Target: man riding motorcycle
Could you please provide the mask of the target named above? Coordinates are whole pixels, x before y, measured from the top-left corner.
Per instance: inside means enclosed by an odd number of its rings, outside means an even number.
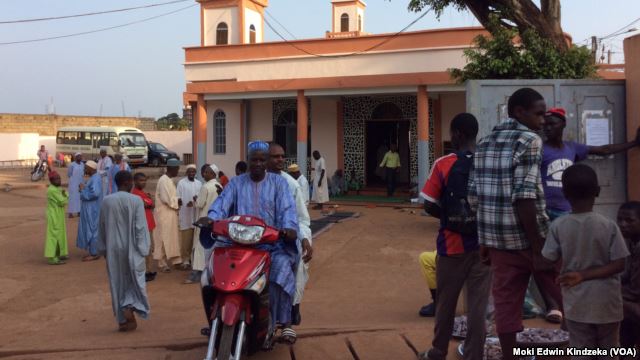
[[[215,221],[226,219],[234,215],[251,215],[261,218],[267,225],[281,230],[283,236],[277,243],[270,245],[258,245],[260,249],[269,251],[271,255],[271,268],[269,280],[269,296],[271,319],[271,326],[281,328],[281,337],[287,337],[291,330],[291,310],[296,288],[295,270],[299,257],[298,253],[297,232],[298,226],[296,206],[289,190],[288,183],[283,177],[267,172],[266,167],[269,145],[264,142],[251,142],[249,146],[249,172],[232,179],[221,194],[212,205],[208,214],[208,218],[202,218],[198,222],[203,225],[209,225]],[[201,279],[203,287],[209,285],[212,272],[212,262],[207,259],[208,265],[203,274]],[[220,238],[213,247],[231,246],[231,242]],[[206,258],[210,259],[210,249]],[[208,244],[202,244],[206,248]]]

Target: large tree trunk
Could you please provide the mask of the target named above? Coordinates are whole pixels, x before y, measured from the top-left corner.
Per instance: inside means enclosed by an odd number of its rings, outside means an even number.
[[[505,20],[513,23],[520,33],[531,29],[550,41],[561,51],[565,51],[569,48],[561,27],[561,23],[560,0],[541,0],[541,8],[538,8],[536,4],[531,0],[470,0],[465,1],[466,5],[483,26],[488,27],[491,15],[495,14],[502,20],[502,24],[506,26],[510,26]]]

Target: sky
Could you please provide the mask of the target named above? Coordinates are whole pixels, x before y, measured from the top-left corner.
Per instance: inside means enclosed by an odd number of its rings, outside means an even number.
[[[199,45],[199,8],[194,0],[132,11],[53,21],[1,24],[6,21],[69,15],[125,8],[165,2],[170,0],[29,0],[1,0],[0,5],[0,113],[27,113],[42,114],[53,108],[57,114],[104,116],[133,116],[160,117],[173,112],[181,114],[183,93],[185,86],[183,66],[184,58],[183,47]],[[570,33],[576,43],[595,35],[601,37],[623,28],[640,17],[640,0],[608,0],[605,7],[601,0],[562,0],[562,23],[564,31]],[[330,29],[331,11],[330,0],[271,0],[266,11],[298,39],[323,37],[325,32]],[[397,32],[419,16],[407,10],[408,0],[367,0],[365,19],[365,31],[372,33]],[[431,12],[408,30],[415,30],[480,25],[470,13],[447,10],[438,21]],[[5,45],[1,43],[59,36],[116,26],[172,12],[177,12],[141,23],[97,33],[46,41]],[[622,35],[603,42],[614,51],[614,61],[622,62]],[[275,33],[267,29],[264,41],[281,41]],[[280,27],[280,33],[291,40],[291,35]],[[630,28],[640,26],[640,20]]]

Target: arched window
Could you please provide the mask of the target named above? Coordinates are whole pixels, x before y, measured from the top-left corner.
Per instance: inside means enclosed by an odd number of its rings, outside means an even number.
[[[213,136],[214,142],[214,154],[226,154],[226,115],[224,111],[220,110],[216,110],[214,114],[214,132]]]
[[[249,30],[249,40],[250,44],[255,44],[256,42],[256,29],[254,25],[250,25]]]
[[[341,16],[341,32],[348,32],[349,30],[349,15],[345,13],[344,12]]]
[[[360,15],[358,15],[358,31],[360,32],[364,31],[362,29],[362,16]]]
[[[218,24],[216,32],[216,45],[224,45],[228,44],[228,27],[226,23],[222,22],[223,23]]]

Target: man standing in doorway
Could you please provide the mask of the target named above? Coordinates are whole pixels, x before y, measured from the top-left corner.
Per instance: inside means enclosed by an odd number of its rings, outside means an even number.
[[[154,241],[154,259],[158,261],[158,265],[163,273],[167,273],[171,271],[170,265],[178,265],[182,262],[181,257],[179,238],[178,209],[180,208],[178,200],[177,191],[172,179],[178,175],[179,169],[179,160],[170,158],[167,162],[166,174],[162,175],[158,181],[156,189],[155,201],[156,209],[155,207],[156,228],[153,235]]]
[[[395,191],[396,185],[397,174],[399,173],[401,165],[397,145],[395,144],[391,144],[390,150],[385,154],[383,159],[379,166],[385,169],[386,178],[387,184],[387,196],[392,197]]]
[[[316,203],[315,210],[323,210],[323,204],[329,201],[329,194],[328,183],[326,175],[326,166],[324,158],[322,158],[320,153],[317,150],[313,152],[313,157],[315,161],[314,169],[313,195],[312,200]]]
[[[101,177],[101,181],[103,197],[109,194],[110,191],[109,180],[110,171],[113,166],[113,162],[111,158],[107,154],[107,147],[103,146],[100,150],[100,158],[98,162],[98,173]]]
[[[143,318],[147,318],[149,311],[149,305],[146,292],[145,265],[145,258],[148,254],[150,249],[150,240],[143,202],[138,196],[130,194],[133,184],[133,177],[131,173],[123,170],[118,172],[114,179],[118,188],[117,193],[107,196],[104,200],[100,215],[98,231],[98,251],[106,258],[112,301],[112,308],[119,325],[119,331],[131,331],[137,328],[134,312]]]
[[[178,182],[177,189],[178,203],[180,207],[179,214],[179,224],[181,240],[180,243],[182,263],[181,270],[190,270],[191,262],[191,256],[193,248],[194,230],[193,224],[197,219],[196,209],[194,205],[202,184],[200,181],[195,178],[197,171],[195,165],[191,164],[186,167],[186,177],[182,179]]]

